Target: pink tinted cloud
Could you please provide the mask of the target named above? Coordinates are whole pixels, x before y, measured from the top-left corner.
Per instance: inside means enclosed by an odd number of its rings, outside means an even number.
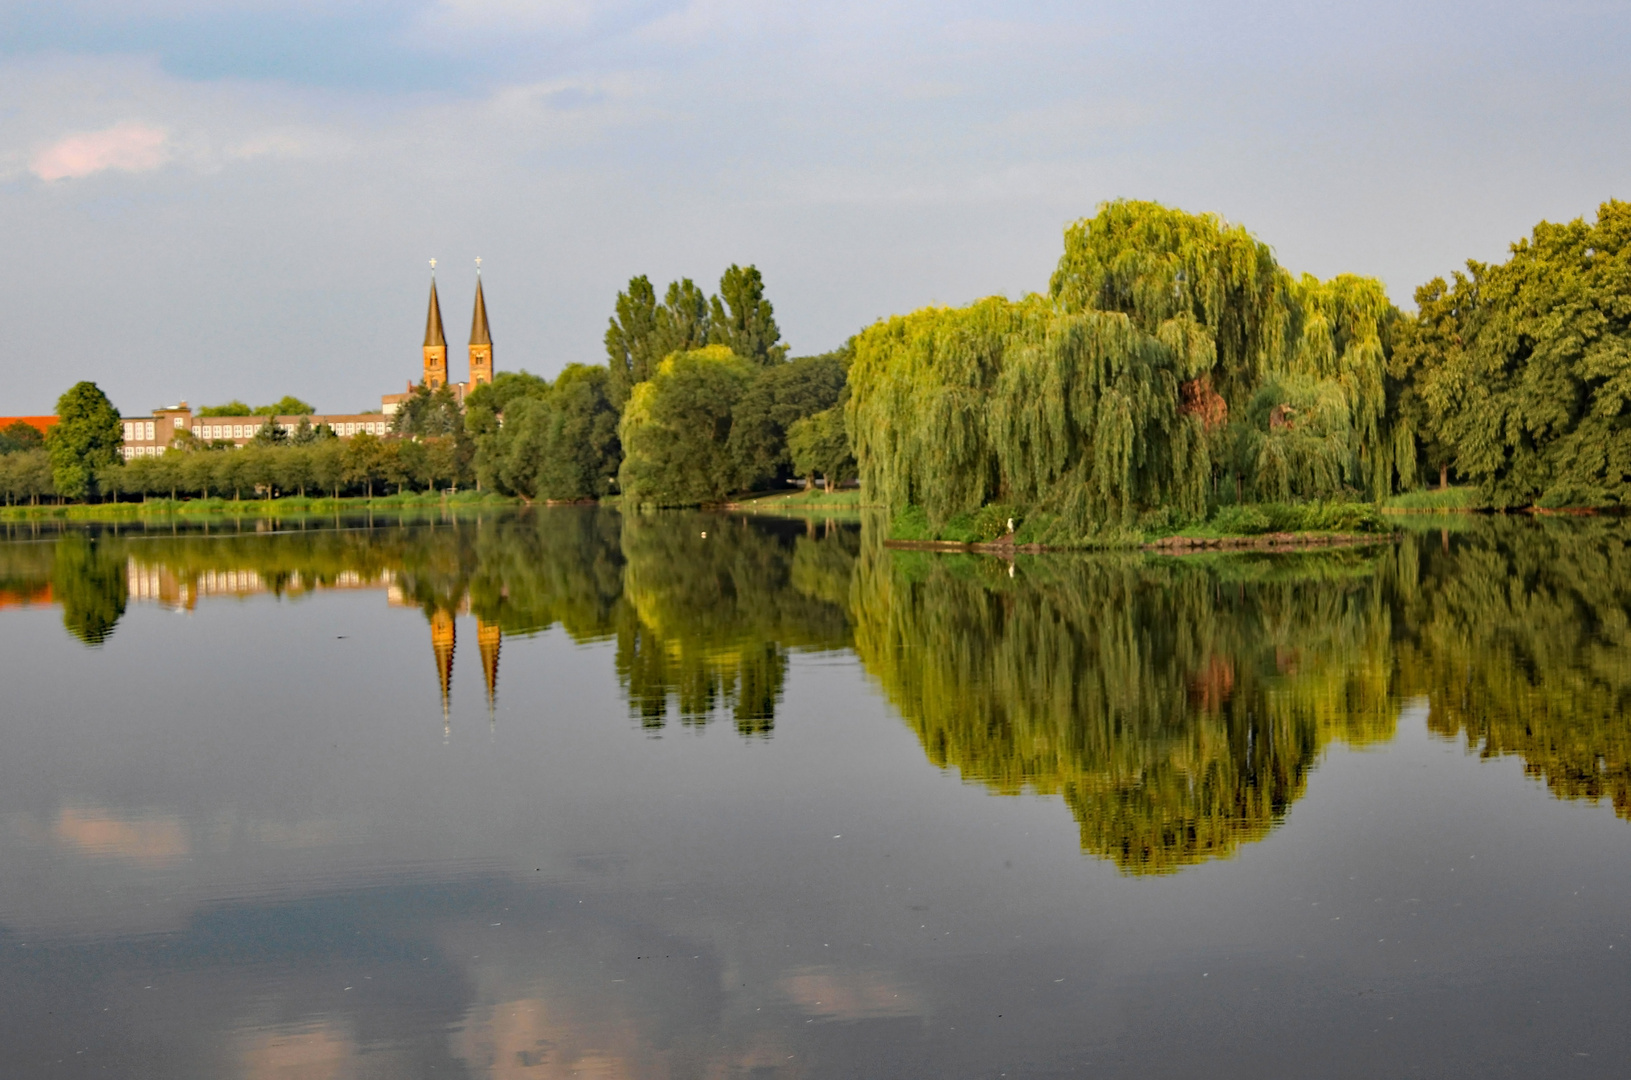
[[[171,153],[166,130],[130,120],[101,131],[70,135],[36,153],[30,164],[31,171],[43,180],[50,181],[67,178],[80,178],[108,169],[143,171],[158,168],[170,159]]]

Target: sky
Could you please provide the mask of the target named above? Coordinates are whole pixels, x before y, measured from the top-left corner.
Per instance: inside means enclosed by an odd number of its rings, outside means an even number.
[[[1310,2],[974,3],[959,0],[773,3],[750,0],[28,0],[0,0],[0,295],[7,377],[0,415],[44,413],[74,381],[94,379],[127,416],[173,402],[270,401],[290,392],[329,412],[369,408],[419,375],[430,257],[435,259],[456,378],[462,378],[476,257],[481,256],[498,368],[552,375],[569,362],[599,363],[616,292],[633,276],[692,277],[711,291],[729,264],[757,264],[794,355],[828,351],[876,319],[916,308],[1045,289],[1067,224],[1115,197],[1152,199],[1246,224],[1293,272],[1374,274],[1405,309],[1418,285],[1475,259],[1497,260],[1538,221],[1590,217],[1604,199],[1631,197],[1631,3]]]

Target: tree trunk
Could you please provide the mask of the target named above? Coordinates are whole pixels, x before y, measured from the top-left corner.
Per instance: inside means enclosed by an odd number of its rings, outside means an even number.
[[[1440,481],[1439,488],[1441,491],[1446,490],[1448,485],[1447,481],[1448,465],[1441,465],[1440,470]]]

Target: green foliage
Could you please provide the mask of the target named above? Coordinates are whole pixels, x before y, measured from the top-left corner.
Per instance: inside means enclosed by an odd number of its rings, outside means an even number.
[[[552,385],[539,380],[524,393],[511,394],[501,416],[503,421],[478,438],[476,460],[477,473],[495,488],[533,499],[568,501],[597,498],[607,495],[621,460],[617,411],[611,395],[611,375],[605,368],[574,364],[565,368]]]
[[[719,294],[710,300],[709,343],[725,346],[737,355],[761,364],[778,363],[786,357],[787,346],[779,344],[780,332],[774,318],[772,305],[764,296],[763,277],[754,265],[742,268],[733,263],[722,275]]]
[[[1386,561],[1337,554],[1304,562],[1299,572],[1272,578],[1237,577],[1222,589],[1224,575],[1210,566],[1138,556],[1050,557],[1017,564],[973,556],[916,557],[881,550],[874,541],[861,549],[850,601],[857,655],[919,738],[929,761],[1002,794],[1057,793],[1078,821],[1082,849],[1134,874],[1160,874],[1228,854],[1274,829],[1301,795],[1324,748],[1337,739],[1362,745],[1390,737],[1399,707],[1391,674]]]
[[[16,421],[0,430],[0,455],[22,451],[40,449],[44,444],[44,436],[38,429],[23,421]]]
[[[1116,202],[1069,229],[1049,298],[987,299],[963,309],[927,309],[877,324],[857,337],[847,418],[864,487],[891,508],[920,504],[935,529],[992,501],[1022,503],[1051,518],[1059,538],[1126,537],[1146,513],[1167,508],[1196,519],[1219,502],[1259,499],[1334,499],[1358,490],[1386,494],[1399,474],[1386,414],[1384,330],[1396,316],[1379,284],[1366,278],[1292,279],[1250,234],[1211,215],[1191,215],[1149,203]],[[1413,480],[1414,459],[1408,456],[1403,474]]]
[[[816,475],[824,477],[827,489],[831,493],[834,484],[856,477],[856,465],[843,405],[834,406],[796,421],[787,428],[787,445],[794,473],[806,477],[807,483],[812,486]]]
[[[98,537],[72,533],[62,537],[55,544],[52,583],[53,596],[62,606],[64,624],[68,631],[87,645],[100,645],[110,635],[125,609],[128,593],[125,555],[118,545],[110,544]]]
[[[619,435],[625,455],[619,473],[619,490],[631,503],[664,506],[694,505],[722,500],[727,493],[742,488],[745,479],[729,449],[734,408],[758,376],[758,367],[720,345],[672,355],[662,362],[653,378],[636,386],[623,415]]]
[[[312,405],[298,398],[286,395],[278,401],[268,405],[258,406],[253,410],[252,415],[259,416],[303,416],[311,414],[316,411]]]
[[[792,465],[789,440],[791,428],[803,419],[833,408],[839,401],[846,382],[842,358],[836,353],[771,363],[760,372],[734,406],[729,450],[746,488],[758,488],[777,484],[787,478]]]
[[[275,419],[276,414],[268,413],[266,421],[257,430],[252,439],[253,444],[264,446],[284,444],[290,442],[291,436]],[[309,428],[309,424],[303,416],[302,421]]]
[[[391,431],[396,434],[412,437],[462,437],[465,433],[463,410],[451,387],[445,384],[432,390],[422,382],[405,401],[401,402],[392,418]]]
[[[224,404],[215,406],[203,406],[197,412],[198,417],[235,417],[250,416],[255,414],[255,410],[241,401],[234,399]]]
[[[669,284],[663,303],[658,303],[653,285],[645,275],[630,279],[627,292],[619,292],[605,338],[614,395],[619,404],[626,402],[634,386],[651,378],[664,358],[675,352],[701,348],[710,341],[711,315],[708,299],[689,277]]]
[[[54,496],[58,493],[54,485],[52,462],[48,452],[42,448],[0,455],[0,491],[7,506],[26,502],[37,505],[40,498]]]
[[[709,298],[689,277],[670,284],[660,304],[650,280],[643,275],[631,279],[627,291],[618,294],[605,338],[614,399],[622,407],[638,384],[653,378],[661,362],[672,353],[697,350],[709,345],[722,345],[761,365],[777,363],[785,358],[787,348],[779,343],[780,333],[774,321],[772,304],[764,298],[762,276],[753,265],[744,269],[732,264],[720,281],[721,296]]]
[[[1469,261],[1466,274],[1457,273],[1450,285],[1437,278],[1417,292],[1419,315],[1400,333],[1396,371],[1401,411],[1421,417],[1423,465],[1452,463],[1457,475],[1478,484],[1482,498],[1494,506],[1631,506],[1631,303],[1631,204],[1612,200],[1600,206],[1595,223],[1538,224],[1530,237],[1513,245],[1509,261],[1496,265]]]
[[[58,494],[71,499],[94,497],[97,493],[97,476],[99,471],[113,466],[118,462],[123,433],[119,414],[101,390],[93,382],[81,381],[63,394],[57,402],[58,423],[52,427],[45,441],[51,462],[53,484]]]

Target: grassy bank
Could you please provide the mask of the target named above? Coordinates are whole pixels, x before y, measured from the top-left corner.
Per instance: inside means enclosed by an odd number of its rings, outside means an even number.
[[[173,517],[270,517],[347,514],[375,511],[482,508],[520,505],[520,499],[478,492],[463,492],[450,496],[433,493],[414,493],[377,497],[308,497],[292,496],[275,499],[156,499],[138,502],[0,507],[0,521],[48,520],[97,522]]]
[[[1168,511],[1149,512],[1131,525],[1113,525],[1086,535],[1071,530],[1055,515],[1007,505],[990,505],[972,513],[954,516],[936,529],[922,508],[911,505],[895,515],[890,524],[889,540],[913,543],[974,544],[1006,543],[1060,549],[1130,548],[1159,543],[1174,546],[1192,546],[1269,537],[1291,542],[1314,542],[1327,537],[1386,533],[1388,529],[1376,507],[1363,503],[1323,503],[1289,504],[1269,503],[1220,507],[1204,521],[1185,521]]]
[[[727,509],[764,513],[791,512],[806,513],[823,511],[834,512],[856,512],[872,506],[864,501],[862,490],[851,488],[828,493],[818,490],[743,496],[725,505]]]
[[[1478,489],[1471,486],[1454,486],[1444,489],[1435,489],[1407,492],[1392,496],[1382,501],[1381,510],[1385,513],[1429,513],[1468,512],[1486,508],[1488,503],[1480,499]]]

